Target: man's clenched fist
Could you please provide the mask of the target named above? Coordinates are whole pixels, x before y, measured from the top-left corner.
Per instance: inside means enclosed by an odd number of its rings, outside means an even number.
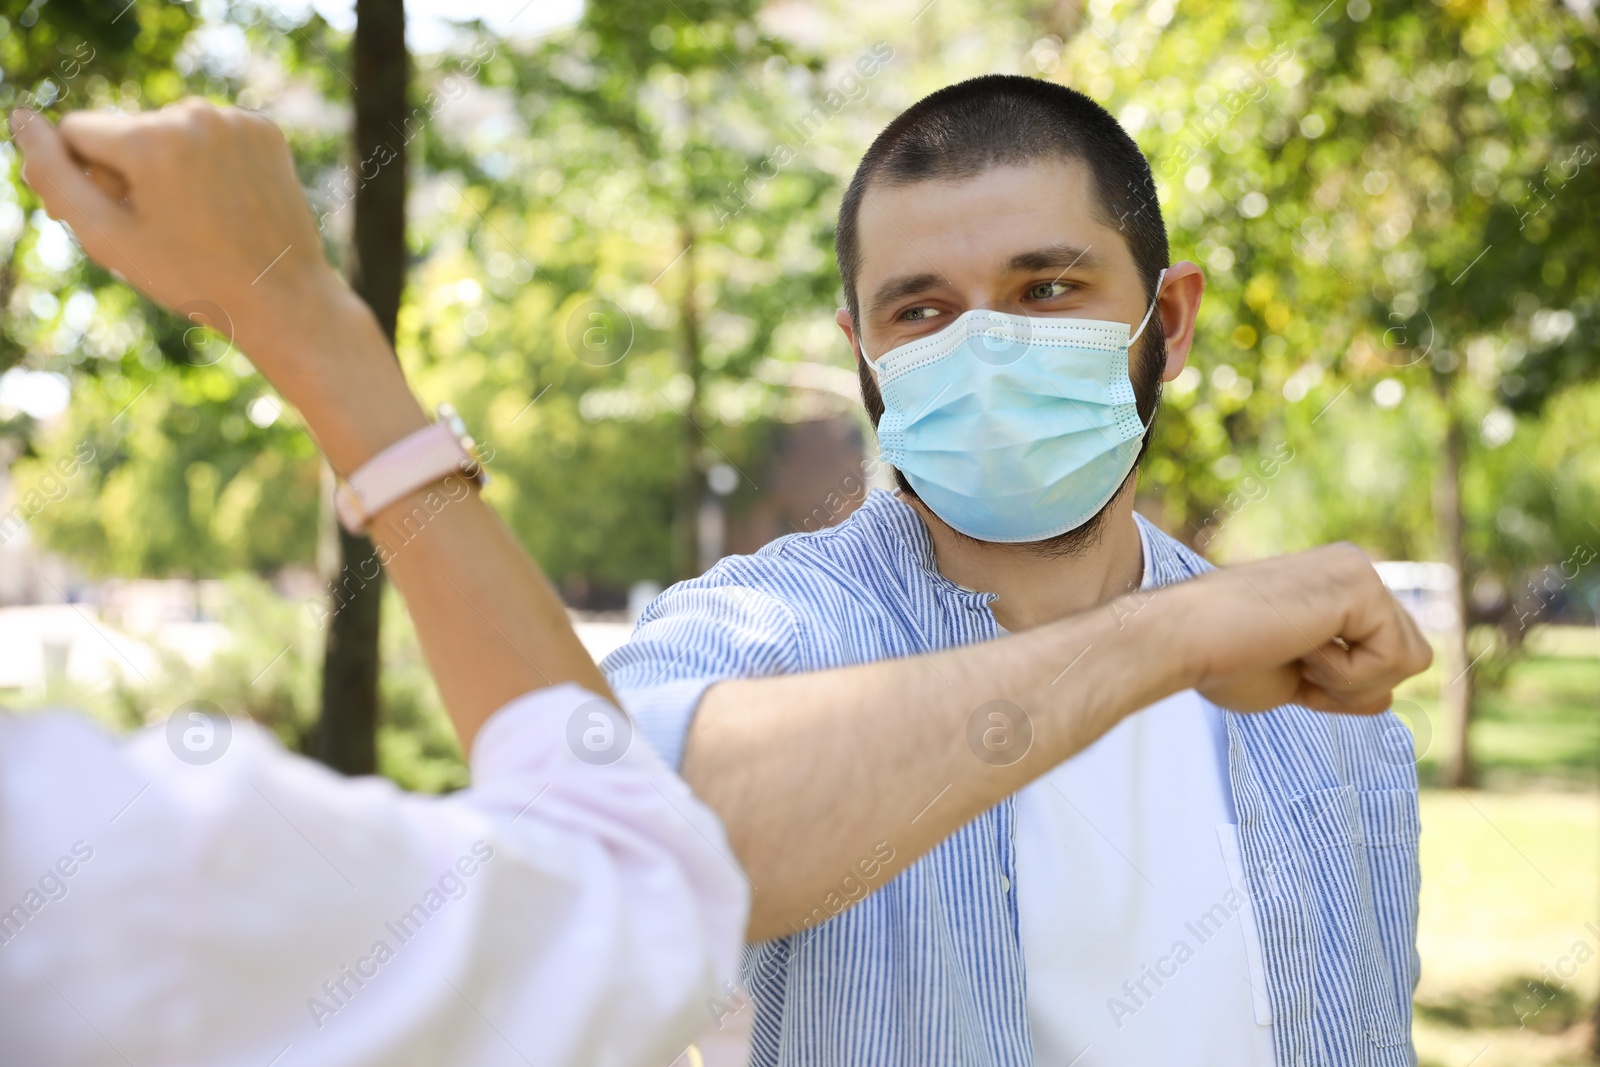
[[[1433,652],[1409,613],[1386,589],[1367,556],[1352,544],[1338,543],[1299,553],[1221,569],[1172,589],[1182,607],[1175,651],[1185,663],[1192,685],[1213,702],[1236,711],[1260,711],[1291,702],[1317,710],[1355,714],[1376,714],[1389,707],[1395,685],[1430,666]]]

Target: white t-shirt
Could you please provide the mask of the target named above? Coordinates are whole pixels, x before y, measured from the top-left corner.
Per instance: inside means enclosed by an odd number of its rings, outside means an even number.
[[[1124,1067],[1131,1064],[1162,1064],[1171,1067],[1273,1067],[1271,1016],[1264,983],[1259,938],[1244,881],[1228,776],[1224,713],[1189,689],[1127,717],[1094,744],[1018,793],[1016,841],[1019,916],[1035,1062],[1040,1067]],[[1144,588],[1150,588],[1149,544],[1144,532]]]

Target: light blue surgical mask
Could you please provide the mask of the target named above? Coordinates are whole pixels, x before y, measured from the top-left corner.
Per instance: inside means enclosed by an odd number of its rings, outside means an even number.
[[[1131,337],[1127,323],[1071,318],[1037,318],[984,310],[968,311],[940,332],[890,350],[875,364],[884,407],[878,430],[883,459],[902,472],[921,499],[950,527],[985,542],[1035,542],[1078,528],[1099,512],[1117,492],[1135,463],[1146,428],[1139,416],[1129,372],[1129,352],[1155,310],[1154,300]]]

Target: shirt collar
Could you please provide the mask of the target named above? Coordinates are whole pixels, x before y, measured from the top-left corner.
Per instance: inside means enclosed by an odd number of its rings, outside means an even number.
[[[929,584],[940,594],[970,604],[988,605],[997,598],[997,594],[968,589],[951,581],[938,568],[933,542],[922,519],[911,506],[897,494],[881,489],[872,489],[857,512],[889,530],[892,549],[906,555],[909,563],[922,572]]]
[[[858,510],[858,514],[888,529],[895,547],[907,553],[916,567],[922,571],[937,591],[967,603],[989,605],[997,598],[997,594],[969,589],[950,580],[939,570],[932,540],[923,521],[913,508],[897,494],[881,489],[872,489]],[[1145,591],[1179,580],[1184,575],[1175,573],[1166,554],[1156,550],[1157,538],[1165,535],[1152,523],[1134,510],[1133,516],[1140,537],[1142,557],[1142,575],[1140,590]]]

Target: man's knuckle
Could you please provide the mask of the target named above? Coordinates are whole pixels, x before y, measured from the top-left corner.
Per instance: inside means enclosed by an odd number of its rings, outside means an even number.
[[[1340,543],[1340,547],[1347,565],[1359,572],[1363,572],[1376,577],[1376,572],[1368,555],[1361,547],[1352,542],[1346,541]]]
[[[191,106],[182,108],[174,117],[174,125],[176,132],[188,142],[202,141],[214,135],[226,125],[218,109],[202,102],[196,102]]]
[[[254,145],[274,152],[287,145],[287,141],[278,126],[269,118],[263,115],[253,114],[240,121],[240,132]]]

